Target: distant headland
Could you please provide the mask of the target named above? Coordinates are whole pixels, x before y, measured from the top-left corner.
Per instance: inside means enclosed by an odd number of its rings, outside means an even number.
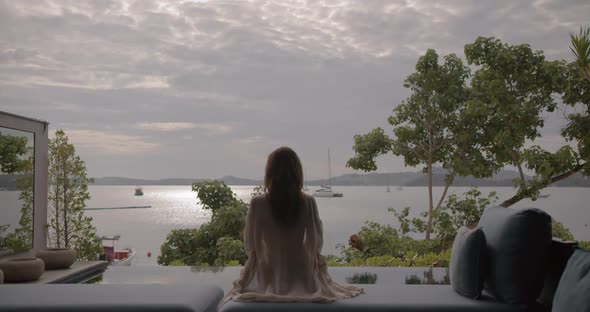
[[[394,173],[378,173],[356,174],[347,174],[334,177],[329,181],[325,179],[305,181],[305,184],[311,186],[325,184],[337,186],[427,186],[426,174],[419,172],[396,172]],[[204,178],[177,178],[155,179],[140,179],[121,177],[100,177],[95,179],[94,185],[190,185],[194,182],[209,180]],[[470,177],[456,177],[452,186],[513,186],[513,179],[518,178],[518,173],[514,171],[502,170],[492,178],[484,179],[477,179]],[[559,182],[550,185],[553,187],[590,187],[590,178],[577,174]],[[241,178],[233,176],[225,176],[217,179],[223,181],[229,185],[262,185],[262,179],[253,179]],[[444,186],[444,171],[440,169],[436,169],[433,176],[433,184],[436,186]]]

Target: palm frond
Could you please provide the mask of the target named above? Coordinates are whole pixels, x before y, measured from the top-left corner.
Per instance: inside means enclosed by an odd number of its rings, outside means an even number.
[[[583,78],[590,79],[590,27],[580,27],[580,30],[578,34],[570,33],[571,44],[570,49],[576,58],[575,63],[580,67],[580,73]]]

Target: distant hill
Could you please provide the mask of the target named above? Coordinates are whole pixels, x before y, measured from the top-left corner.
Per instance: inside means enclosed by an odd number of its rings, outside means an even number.
[[[347,174],[331,178],[330,182],[326,179],[314,180],[306,181],[306,185],[315,186],[313,185],[329,184],[337,186],[393,186],[397,185],[408,186],[427,186],[427,175],[421,172],[398,172],[396,173]],[[194,182],[204,181],[208,179],[198,178],[191,179],[185,178],[172,178],[152,180],[146,179],[137,179],[121,177],[103,177],[95,179],[94,185],[190,185]],[[518,173],[514,171],[502,170],[492,178],[486,179],[477,179],[470,177],[456,177],[453,186],[513,186],[513,179],[518,178]],[[590,187],[590,179],[579,174],[573,176],[552,185],[559,187]],[[263,180],[241,178],[232,176],[225,176],[219,179],[230,185],[261,185]],[[433,186],[444,186],[444,172],[439,169],[435,169],[433,176]],[[532,177],[526,176],[526,180]]]
[[[193,179],[189,178],[175,178],[157,179],[153,180],[149,179],[140,179],[121,177],[102,177],[100,178],[94,178],[95,182],[91,185],[190,185],[195,182],[205,181],[212,179],[196,178]],[[258,185],[263,182],[260,180],[247,179],[230,176],[225,176],[216,180],[221,180],[230,185]]]

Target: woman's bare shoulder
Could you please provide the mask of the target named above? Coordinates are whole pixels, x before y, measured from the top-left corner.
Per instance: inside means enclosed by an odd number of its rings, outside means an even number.
[[[310,206],[314,204],[315,202],[315,198],[312,196],[308,194],[304,193],[302,193],[303,202],[308,206]]]
[[[257,206],[266,204],[268,201],[268,200],[265,194],[260,194],[262,195],[257,195],[251,198],[250,205],[253,206]]]
[[[303,198],[306,200],[313,200],[314,198],[314,197],[306,193],[303,192],[301,193]]]

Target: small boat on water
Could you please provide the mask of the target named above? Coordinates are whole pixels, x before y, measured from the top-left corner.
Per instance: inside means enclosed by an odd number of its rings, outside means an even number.
[[[537,197],[539,198],[547,198],[551,195],[549,194],[542,194]]]
[[[386,192],[391,192],[389,185],[388,187],[387,185]]]
[[[312,196],[317,197],[343,197],[343,193],[334,192],[330,186],[326,185],[321,185],[319,189],[318,189],[312,193]],[[328,174],[329,178],[328,180],[330,184],[332,179],[331,174],[331,164],[330,155],[330,151],[328,148]]]
[[[104,236],[100,238],[103,243],[103,254],[99,256],[99,260],[105,260],[109,262],[109,265],[116,266],[130,266],[136,254],[136,250],[132,248],[128,248],[118,249],[116,246],[117,241],[120,239],[120,235],[116,235],[111,237]],[[109,245],[110,244],[105,245],[105,241],[113,242]]]
[[[321,186],[318,190],[317,190],[313,192],[312,196],[317,197],[343,197],[343,195],[342,193],[334,192],[331,188],[330,186],[322,185]]]
[[[138,187],[135,188],[135,194],[133,195],[138,196],[143,196],[144,194],[142,188],[138,186]]]

